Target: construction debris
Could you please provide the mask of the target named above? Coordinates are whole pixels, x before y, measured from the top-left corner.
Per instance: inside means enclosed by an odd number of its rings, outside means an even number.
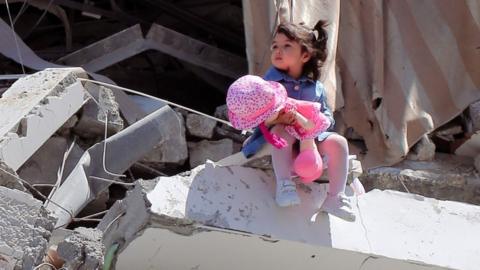
[[[86,73],[80,69],[48,69],[16,81],[3,95],[0,101],[0,113],[2,117],[0,121],[0,158],[15,171],[53,134],[83,105],[85,94],[80,82],[76,81],[77,76],[85,77]],[[21,153],[17,149],[22,149]]]
[[[114,247],[118,244],[116,266],[122,269],[164,267],[170,269],[243,269],[247,268],[302,269],[312,269],[319,265],[331,269],[431,269],[476,269],[479,261],[476,239],[466,236],[479,234],[480,207],[453,202],[443,201],[392,191],[372,191],[356,198],[355,211],[359,217],[356,222],[350,223],[326,214],[320,214],[313,223],[310,219],[326,196],[327,186],[318,184],[300,185],[299,192],[302,202],[300,206],[284,209],[277,207],[274,200],[274,182],[272,173],[238,166],[220,167],[211,162],[196,168],[187,174],[139,182],[125,199],[116,203],[98,226],[104,233],[105,247]],[[446,248],[455,245],[457,249]]]
[[[103,261],[104,247],[102,243],[102,232],[95,229],[79,227],[62,242],[59,243],[57,248],[58,256],[65,261],[64,267],[67,269],[76,269],[80,270],[99,269],[103,268]]]
[[[480,179],[474,165],[472,158],[459,156],[448,154],[436,153],[434,161],[417,161],[405,160],[395,166],[387,167],[380,167],[368,170],[361,178],[367,191],[375,188],[382,189],[389,189],[412,193],[444,200],[451,200],[480,205]]]
[[[31,269],[42,262],[44,256],[47,250],[47,245],[56,220],[42,205],[42,202],[33,198],[30,194],[0,186],[0,269]]]

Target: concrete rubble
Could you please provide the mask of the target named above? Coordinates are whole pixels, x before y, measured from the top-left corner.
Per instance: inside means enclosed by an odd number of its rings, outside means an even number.
[[[41,263],[48,247],[48,242],[52,231],[53,231],[56,218],[42,206],[42,202],[34,198],[30,194],[0,186],[0,269],[31,269],[35,266]]]
[[[117,269],[150,268],[185,269],[310,269],[320,266],[330,269],[476,269],[480,256],[476,241],[472,235],[480,234],[480,207],[456,202],[443,201],[400,192],[375,190],[361,196],[353,198],[356,212],[359,217],[356,222],[350,223],[326,214],[320,214],[314,222],[309,221],[326,195],[326,184],[299,185],[302,205],[286,209],[278,208],[274,200],[274,184],[272,172],[236,166],[221,167],[210,161],[187,173],[171,177],[161,177],[152,180],[138,181],[134,189],[129,192],[125,199],[117,202],[98,226],[104,233],[104,243],[107,248],[118,245],[116,263]]]
[[[2,96],[0,100],[0,113],[2,117],[0,121],[0,157],[7,165],[16,170],[59,128],[75,113],[79,110],[83,104],[85,96],[81,83],[76,80],[77,76],[86,77],[86,73],[79,69],[53,69],[39,72],[16,81]],[[19,153],[18,149],[23,149]]]
[[[3,73],[19,73],[18,62],[24,74],[0,74],[0,269],[310,269],[322,267],[326,269],[477,269],[480,261],[477,235],[480,230],[480,100],[473,101],[468,108],[456,106],[457,117],[423,135],[405,156],[405,160],[393,166],[364,169],[356,156],[349,156],[347,194],[353,202],[358,219],[351,223],[326,214],[314,215],[327,195],[328,167],[322,177],[310,185],[298,184],[302,205],[289,208],[277,208],[274,198],[275,184],[270,155],[271,145],[266,145],[254,157],[246,158],[239,151],[247,136],[228,125],[180,108],[173,108],[158,99],[133,94],[115,83],[154,95],[194,101],[199,111],[211,113],[216,105],[214,116],[228,121],[226,104],[222,106],[226,89],[232,80],[247,73],[248,64],[259,65],[259,58],[245,53],[244,26],[242,5],[249,1],[209,1],[213,8],[197,1],[147,1],[135,7],[140,11],[143,5],[152,8],[152,13],[142,19],[122,10],[122,1],[110,0],[111,12],[93,1],[83,4],[68,0],[55,1],[27,1],[29,5],[48,11],[60,19],[65,30],[65,46],[40,49],[42,42],[22,31],[30,26],[17,19],[25,12],[23,3],[15,18],[15,30],[0,17],[0,33],[4,38],[0,44],[0,53],[9,63],[2,62]],[[350,140],[351,150],[360,157],[366,153],[369,140],[351,127],[344,126],[336,130]],[[34,27],[46,33],[57,27],[41,16]],[[361,180],[368,192],[362,195],[354,194],[351,182]],[[81,10],[81,17],[95,17],[96,22],[77,20],[73,10]],[[346,110],[337,105],[336,118],[340,126]],[[83,25],[74,32],[80,40],[73,44],[71,26]],[[52,44],[60,43],[58,37],[41,33]],[[337,85],[338,97],[350,85],[346,79],[344,86]],[[370,129],[375,130],[377,123],[368,118]],[[153,21],[154,9],[164,13]],[[119,19],[121,27],[105,22]],[[92,30],[101,34],[95,36],[85,35]],[[269,58],[266,47],[261,61]],[[204,84],[215,91],[205,93]],[[29,68],[40,72],[28,75]],[[225,28],[227,23],[239,25]],[[46,58],[40,54],[57,55]],[[213,25],[206,17],[217,21]]]

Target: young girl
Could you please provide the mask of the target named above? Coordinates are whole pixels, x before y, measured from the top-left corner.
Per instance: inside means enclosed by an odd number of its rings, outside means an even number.
[[[331,125],[329,131],[333,128],[334,120],[331,112],[327,106],[324,87],[322,83],[318,81],[320,74],[320,68],[327,56],[326,44],[327,40],[327,34],[324,28],[325,22],[321,21],[311,30],[305,26],[288,23],[282,23],[277,28],[271,46],[271,58],[272,66],[264,76],[264,80],[280,82],[286,89],[288,96],[295,99],[320,102],[323,114],[330,118]],[[355,221],[355,216],[349,200],[344,193],[347,179],[348,161],[348,144],[346,139],[342,136],[333,132],[325,131],[317,139],[317,148],[322,156],[327,156],[327,161],[329,176],[329,188],[327,197],[319,210],[331,214],[349,221]],[[284,207],[296,205],[301,202],[296,190],[296,184],[291,180],[292,164],[292,146],[296,139],[286,132],[284,127],[295,122],[294,114],[287,112],[279,115],[276,119],[267,121],[267,125],[273,126],[271,132],[287,140],[288,146],[280,149],[274,148],[272,154],[272,161],[276,179],[276,200],[278,205]],[[242,150],[248,157],[260,148],[264,139],[256,133],[247,141]]]

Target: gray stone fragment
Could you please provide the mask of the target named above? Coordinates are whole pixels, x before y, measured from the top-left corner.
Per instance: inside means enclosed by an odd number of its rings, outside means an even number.
[[[229,139],[223,139],[216,141],[210,141],[204,140],[197,143],[189,142],[188,146],[189,148],[190,165],[192,169],[193,168],[201,164],[204,164],[207,159],[214,161],[217,161],[230,155],[233,153],[233,141]]]
[[[226,104],[219,106],[215,109],[214,116],[217,118],[221,119],[226,120],[228,121],[227,106]]]
[[[101,269],[103,266],[103,261],[104,247],[102,241],[102,233],[100,230],[88,228],[80,227],[75,229],[74,233],[69,236],[62,242],[58,243],[57,251],[59,255],[65,262],[64,266],[66,269],[79,270]]]
[[[425,161],[429,161],[434,159],[436,146],[428,136],[429,135],[423,135],[421,139],[414,145],[407,156],[407,159],[412,160]]]
[[[108,114],[108,124],[107,129],[110,134],[116,133],[124,128],[123,120],[120,115],[119,106],[111,89],[91,83],[86,83],[85,87],[90,94],[96,101],[96,102],[92,99],[87,102],[83,107],[83,111],[81,115],[80,119],[74,129],[76,133],[86,138],[93,138],[104,135],[106,117]]]
[[[0,187],[0,256],[5,255],[16,261],[16,268],[21,269],[31,269],[41,263],[47,249],[48,242],[56,220],[53,216],[48,213],[42,205],[42,202],[34,198],[29,194],[16,190]]]
[[[26,192],[26,190],[23,184],[17,177],[18,177],[17,173],[6,164],[2,161],[0,159],[0,186],[3,186],[11,189],[15,189]]]
[[[197,137],[202,138],[211,139],[213,135],[217,122],[215,120],[205,117],[201,115],[191,113],[187,115],[186,120],[186,126],[189,133],[190,134]]]

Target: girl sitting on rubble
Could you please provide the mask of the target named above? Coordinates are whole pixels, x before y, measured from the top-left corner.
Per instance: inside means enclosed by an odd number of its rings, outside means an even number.
[[[349,221],[355,221],[355,216],[350,201],[344,193],[347,179],[348,167],[348,143],[344,137],[331,131],[334,123],[331,111],[327,106],[324,85],[318,80],[320,76],[320,68],[327,56],[327,33],[324,27],[326,22],[320,21],[312,30],[301,24],[283,23],[277,27],[271,46],[271,60],[272,66],[264,76],[265,80],[277,82],[283,85],[289,97],[294,99],[317,102],[321,105],[321,113],[329,119],[330,127],[316,138],[316,147],[322,156],[326,156],[329,174],[329,185],[327,197],[321,206],[320,211],[326,212]],[[255,124],[265,123],[275,138],[282,138],[287,141],[285,147],[274,147],[272,151],[272,161],[276,179],[276,201],[279,206],[286,207],[300,204],[300,199],[297,193],[296,184],[292,179],[293,163],[294,159],[292,146],[297,139],[286,131],[285,127],[296,124],[297,120],[295,110],[279,110],[271,115]],[[257,128],[254,133],[245,143],[242,152],[248,157],[256,153],[265,142],[264,132]],[[237,118],[246,121],[252,121],[260,116],[264,117],[265,107],[248,108],[250,114],[245,119]],[[235,119],[235,113],[229,105],[229,97],[227,94],[227,102],[230,120]],[[280,101],[282,96],[278,95],[273,99],[268,101],[270,105]],[[258,96],[259,104],[265,104],[265,96]]]

